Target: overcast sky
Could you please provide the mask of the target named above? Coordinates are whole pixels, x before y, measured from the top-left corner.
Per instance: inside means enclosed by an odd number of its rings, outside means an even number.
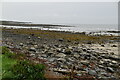
[[[49,2],[15,2],[5,2],[3,3],[2,4],[2,19],[7,20],[27,21],[31,21],[35,23],[41,23],[58,24],[117,24],[118,20],[118,8],[117,3],[113,2],[68,2],[55,2],[57,3]]]

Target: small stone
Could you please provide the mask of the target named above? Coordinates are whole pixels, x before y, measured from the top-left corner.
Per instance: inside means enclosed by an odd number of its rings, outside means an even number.
[[[31,34],[31,36],[34,36],[36,34]]]
[[[96,71],[94,70],[90,70],[87,72],[91,75],[97,75]]]
[[[106,69],[110,72],[114,72],[113,68],[109,67]]]
[[[28,39],[32,38],[30,37],[29,35]]]
[[[33,45],[35,43],[31,42],[27,42],[28,45]]]
[[[109,55],[109,59],[118,60],[120,60],[120,58],[119,57],[115,55],[111,55],[110,57]]]
[[[77,76],[82,76],[82,74],[77,74]]]
[[[66,55],[62,53],[60,53],[55,56],[58,57],[64,58]]]
[[[85,53],[87,50],[86,48],[82,48],[82,49]]]
[[[113,64],[117,64],[119,62],[116,61],[112,61]]]
[[[49,57],[50,56],[55,53],[53,52],[49,52],[47,53]]]
[[[59,58],[56,60],[64,62],[67,61],[63,58]]]
[[[97,66],[100,68],[104,68],[104,66],[100,65]]]
[[[37,51],[36,50],[36,54],[39,54],[41,52]]]
[[[68,66],[67,65],[63,65],[62,69],[63,68],[64,69],[68,69]]]
[[[34,54],[30,54],[31,57],[36,55]]]
[[[56,58],[49,58],[48,61],[53,62],[55,59]]]
[[[74,44],[79,44],[79,42],[75,42]]]
[[[86,43],[88,44],[92,44],[92,42],[90,41],[88,42]]]
[[[82,60],[79,62],[85,65],[88,65],[89,63],[89,61],[87,60]]]
[[[33,46],[37,48],[38,46],[39,45],[35,45]]]
[[[23,46],[23,43],[20,43],[20,46]]]
[[[108,59],[101,59],[105,62],[110,62],[112,60]]]
[[[103,47],[105,47],[105,45],[100,45]]]
[[[98,58],[94,56],[91,56],[91,60],[97,60]]]
[[[32,47],[28,50],[31,51],[36,52],[36,49],[33,47]]]
[[[67,40],[67,42],[72,42],[69,40]]]
[[[67,58],[67,59],[70,63],[76,61],[72,58]]]
[[[70,49],[66,49],[64,52],[64,54],[71,54],[72,53]]]
[[[22,49],[21,46],[16,45],[15,48],[20,49]]]
[[[39,40],[41,37],[38,37]]]
[[[56,48],[57,53],[58,52],[62,52],[62,49],[60,48]]]
[[[73,55],[75,58],[79,58],[80,56],[80,55],[76,53]]]
[[[60,39],[58,40],[62,42],[63,40],[64,39]]]
[[[48,55],[44,54],[42,55],[41,56],[41,57],[46,58],[48,57],[46,56]]]
[[[45,49],[45,46],[43,45],[39,48],[44,49]]]
[[[117,47],[117,45],[113,45],[110,47]]]
[[[59,45],[57,44],[53,45],[56,47],[59,47]]]

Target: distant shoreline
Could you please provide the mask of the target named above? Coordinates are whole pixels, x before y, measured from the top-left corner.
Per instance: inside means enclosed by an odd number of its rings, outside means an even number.
[[[45,30],[58,31],[62,31],[76,33],[82,33],[94,35],[118,35],[120,33],[119,29],[118,31],[117,28],[115,27],[116,29],[112,28],[115,26],[112,27],[111,28],[112,25],[108,27],[108,30],[106,26],[108,25],[102,25],[104,24],[98,25],[94,25],[90,24],[92,25],[89,25],[85,24],[87,25],[82,25],[82,24],[78,26],[79,25],[74,26],[76,25],[61,25],[57,24],[59,25],[49,24],[35,24],[31,22],[25,22],[11,21],[0,21],[2,27],[11,28],[21,28],[19,29],[23,28],[22,29],[28,28],[35,29]]]
[[[11,26],[28,26],[28,27],[32,26],[36,26],[43,27],[48,26],[51,27],[49,26],[62,27],[71,27],[67,25],[60,25],[48,24],[35,24],[31,22],[22,22],[10,21],[0,21],[0,22],[2,25]]]

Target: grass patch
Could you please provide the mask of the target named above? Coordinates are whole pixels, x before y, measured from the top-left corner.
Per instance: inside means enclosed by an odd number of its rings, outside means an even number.
[[[45,80],[44,76],[44,72],[45,66],[41,64],[36,64],[30,61],[23,59],[25,60],[20,60],[17,56],[16,58],[17,54],[16,54],[12,52],[7,48],[6,47],[2,47],[2,55],[1,53],[0,58],[2,58],[2,73],[1,77],[2,75],[2,80],[10,79],[15,80],[25,80],[23,79],[28,80],[32,80],[36,79],[36,78],[41,80]],[[17,55],[20,57],[22,55]]]
[[[17,63],[17,61],[13,59],[9,58],[5,55],[2,55],[2,78],[13,78],[14,76],[14,75],[10,70],[13,66],[13,65]]]
[[[11,69],[13,65],[17,63],[17,60],[16,60],[12,58],[15,54],[9,51],[10,50],[5,47],[2,47],[2,55],[0,55],[0,57],[2,60],[2,78],[13,78],[14,76],[14,74],[9,70]]]
[[[22,80],[24,79],[31,80],[39,79],[40,80],[45,80],[44,76],[43,78],[44,74],[44,68],[46,67],[41,64],[35,64],[25,60],[26,61],[20,61],[15,65],[13,65],[15,66],[11,68],[12,73],[13,71],[14,77],[15,79],[19,80],[23,79]]]

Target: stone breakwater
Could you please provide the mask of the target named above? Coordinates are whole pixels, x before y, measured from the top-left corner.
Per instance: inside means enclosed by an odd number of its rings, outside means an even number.
[[[64,75],[72,71],[74,67],[74,75],[77,76],[81,76],[88,75],[93,76],[97,79],[106,80],[120,80],[120,59],[118,49],[118,42],[98,44],[99,43],[93,44],[92,43],[84,44],[75,42],[73,45],[70,41],[65,42],[64,39],[51,39],[38,37],[33,35],[25,34],[17,34],[7,31],[3,30],[3,36],[2,34],[3,43],[2,45],[6,46],[11,49],[15,49],[20,51],[20,52],[25,54],[29,54],[28,58],[36,58],[42,60],[44,60],[43,63],[48,65],[50,70],[56,73]]]

